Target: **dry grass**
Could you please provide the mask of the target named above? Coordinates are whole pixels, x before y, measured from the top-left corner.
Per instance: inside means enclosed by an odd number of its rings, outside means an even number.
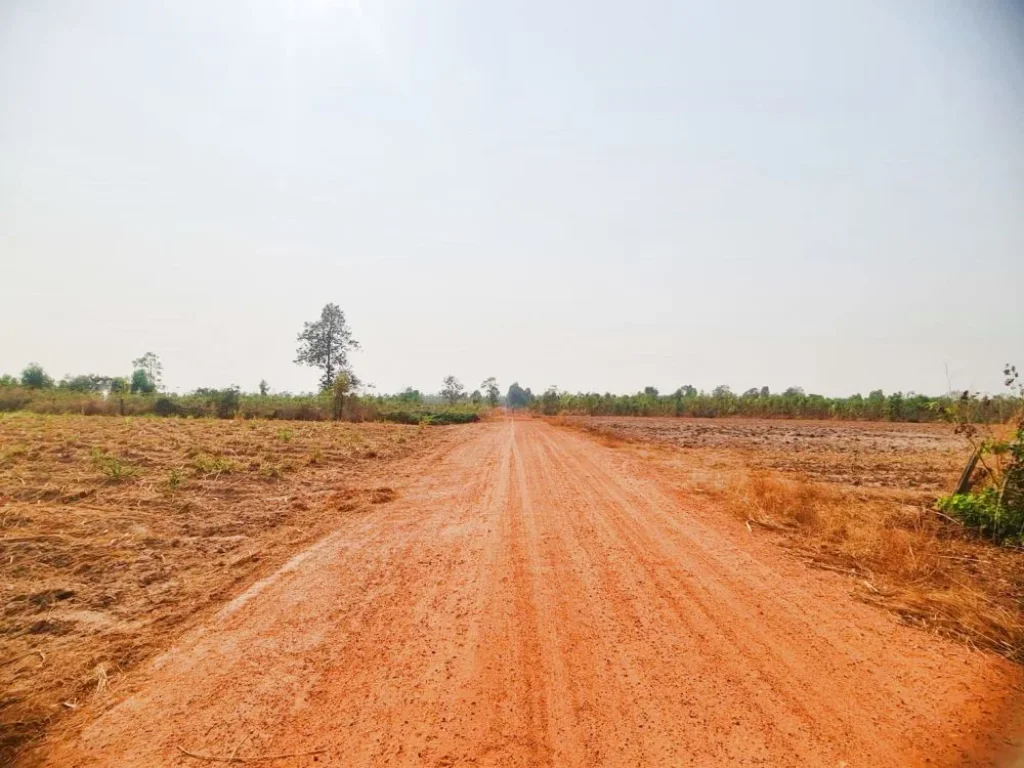
[[[905,620],[982,647],[990,648],[1019,661],[1024,661],[1024,575],[1021,571],[1024,555],[1018,551],[998,548],[964,534],[957,523],[945,520],[930,507],[902,503],[898,498],[859,494],[847,490],[761,471],[742,476],[722,495],[735,515],[788,534],[788,544],[805,554],[813,565],[847,572],[857,577],[856,596],[898,612]]]
[[[669,474],[685,498],[706,498],[714,508],[723,508],[739,519],[777,533],[780,541],[812,566],[849,574],[856,597],[895,612],[905,621],[1024,662],[1024,550],[996,547],[974,536],[934,509],[934,497],[951,488],[969,451],[956,437],[934,425],[910,425],[804,422],[761,422],[737,420],[573,419],[562,424],[587,431],[605,444],[637,451],[648,462]]]
[[[336,519],[391,500],[395,492],[381,481],[399,459],[437,443],[448,430],[395,425],[112,418],[16,414],[0,417],[0,577],[4,608],[0,620],[0,763],[9,761],[60,715],[116,684],[118,674],[165,644],[170,630],[177,631],[327,530]]]

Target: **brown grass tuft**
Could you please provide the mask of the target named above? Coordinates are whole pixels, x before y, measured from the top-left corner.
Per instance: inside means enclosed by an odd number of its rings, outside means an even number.
[[[962,534],[961,530],[928,507],[908,505],[892,498],[873,496],[765,471],[739,474],[724,496],[729,509],[738,517],[787,534],[787,545],[799,551],[813,566],[843,571],[857,577],[857,598],[892,610],[909,622],[993,651],[1024,662],[1024,621],[1020,600],[1024,582],[1020,572],[1021,554],[1010,550],[1002,550]]]

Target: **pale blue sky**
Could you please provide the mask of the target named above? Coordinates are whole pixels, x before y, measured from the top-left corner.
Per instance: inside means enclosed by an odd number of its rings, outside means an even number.
[[[942,392],[948,366],[953,386],[998,390],[1003,362],[1024,362],[1024,19],[1019,4],[966,2],[521,2],[364,0],[197,2],[5,0],[0,9],[0,373],[37,359],[53,374],[126,371],[131,359],[150,349],[162,356],[171,389],[269,382],[276,389],[311,389],[317,373],[292,364],[297,331],[329,301],[340,303],[364,349],[352,357],[356,372],[385,391],[410,385],[434,392],[450,371],[473,387],[488,375],[540,389],[633,391],[646,386],[790,386],[836,395],[873,388]]]

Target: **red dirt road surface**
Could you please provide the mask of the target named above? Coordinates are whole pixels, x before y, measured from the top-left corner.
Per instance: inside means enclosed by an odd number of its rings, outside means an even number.
[[[1008,661],[935,638],[850,598],[847,578],[809,569],[732,518],[687,502],[636,457],[539,421],[515,420],[467,426],[467,439],[424,460],[421,472],[393,480],[397,499],[354,518],[228,605],[211,621],[130,677],[131,684],[107,710],[87,714],[85,727],[52,740],[37,757],[52,766],[204,766],[181,749],[211,757],[255,757],[323,750],[315,756],[289,757],[273,765],[541,766],[707,766],[722,765],[877,766],[1002,764],[1013,747],[1006,734],[1021,673]]]

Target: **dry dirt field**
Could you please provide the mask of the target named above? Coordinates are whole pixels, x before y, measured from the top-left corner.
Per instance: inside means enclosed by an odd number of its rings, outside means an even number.
[[[117,685],[118,675],[155,651],[261,575],[275,570],[293,553],[331,530],[343,517],[362,514],[393,497],[389,475],[406,471],[408,462],[450,440],[451,430],[400,426],[22,415],[0,417],[0,670],[0,764],[9,761],[49,725]]]
[[[762,469],[794,474],[829,484],[898,489],[905,498],[920,499],[931,503],[938,494],[950,492],[970,452],[962,439],[954,435],[947,424],[934,424],[740,419],[634,418],[610,417],[569,417],[561,421],[573,426],[626,442],[659,444],[684,449],[709,449],[691,453],[717,457],[724,463],[746,469]]]
[[[4,620],[5,725],[43,704],[66,714],[16,759],[23,766],[189,766],[259,760],[287,766],[946,766],[1010,764],[1021,747],[1021,667],[1011,661],[1009,596],[996,597],[998,577],[955,591],[944,579],[1001,569],[1015,556],[942,533],[920,504],[959,462],[939,431],[857,425],[848,433],[864,442],[856,471],[826,466],[848,453],[842,431],[823,442],[811,433],[836,425],[703,423],[675,445],[673,425],[640,420],[562,425],[521,417],[446,428],[44,418],[0,419]],[[906,461],[916,485],[868,468],[892,468],[889,446],[920,445]],[[840,483],[811,479],[797,454],[812,457]],[[1009,633],[982,642],[981,630]]]

